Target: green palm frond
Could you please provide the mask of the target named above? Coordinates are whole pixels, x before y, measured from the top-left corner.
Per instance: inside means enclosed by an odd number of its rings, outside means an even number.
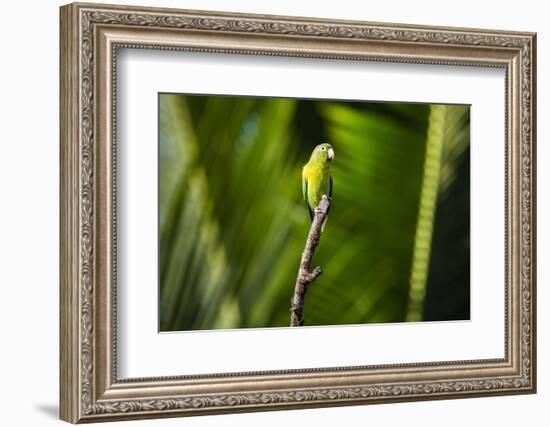
[[[469,109],[463,106],[437,105],[432,105],[430,111],[422,185],[419,203],[415,241],[410,280],[409,300],[406,321],[418,321],[422,320],[423,307],[429,270],[433,234],[438,194],[445,192],[454,179],[456,160],[469,145],[469,129],[465,126],[468,121]]]

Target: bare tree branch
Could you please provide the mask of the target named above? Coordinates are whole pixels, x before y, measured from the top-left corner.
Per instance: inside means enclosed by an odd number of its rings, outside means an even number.
[[[322,272],[321,266],[318,266],[310,272],[314,253],[319,243],[323,226],[328,216],[331,199],[324,194],[318,206],[315,210],[314,216],[302,255],[293,297],[291,300],[291,315],[290,326],[302,326],[304,321],[304,306],[305,294],[308,287]]]

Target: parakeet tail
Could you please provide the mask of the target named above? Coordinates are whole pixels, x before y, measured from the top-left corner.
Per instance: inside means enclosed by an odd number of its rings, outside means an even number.
[[[328,220],[328,215],[327,215],[324,220],[321,227],[321,233],[323,232],[326,224]]]

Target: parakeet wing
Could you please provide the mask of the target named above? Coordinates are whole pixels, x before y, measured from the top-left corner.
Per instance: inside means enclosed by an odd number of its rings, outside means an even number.
[[[306,207],[308,210],[310,217],[311,220],[313,220],[313,212],[309,204],[308,199],[308,183],[307,179],[304,175],[302,178],[302,185],[303,195]]]

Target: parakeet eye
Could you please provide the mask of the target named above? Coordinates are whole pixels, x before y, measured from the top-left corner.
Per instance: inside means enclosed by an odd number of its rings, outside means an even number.
[[[321,149],[322,151],[326,151],[326,147],[324,146],[322,146]]]

